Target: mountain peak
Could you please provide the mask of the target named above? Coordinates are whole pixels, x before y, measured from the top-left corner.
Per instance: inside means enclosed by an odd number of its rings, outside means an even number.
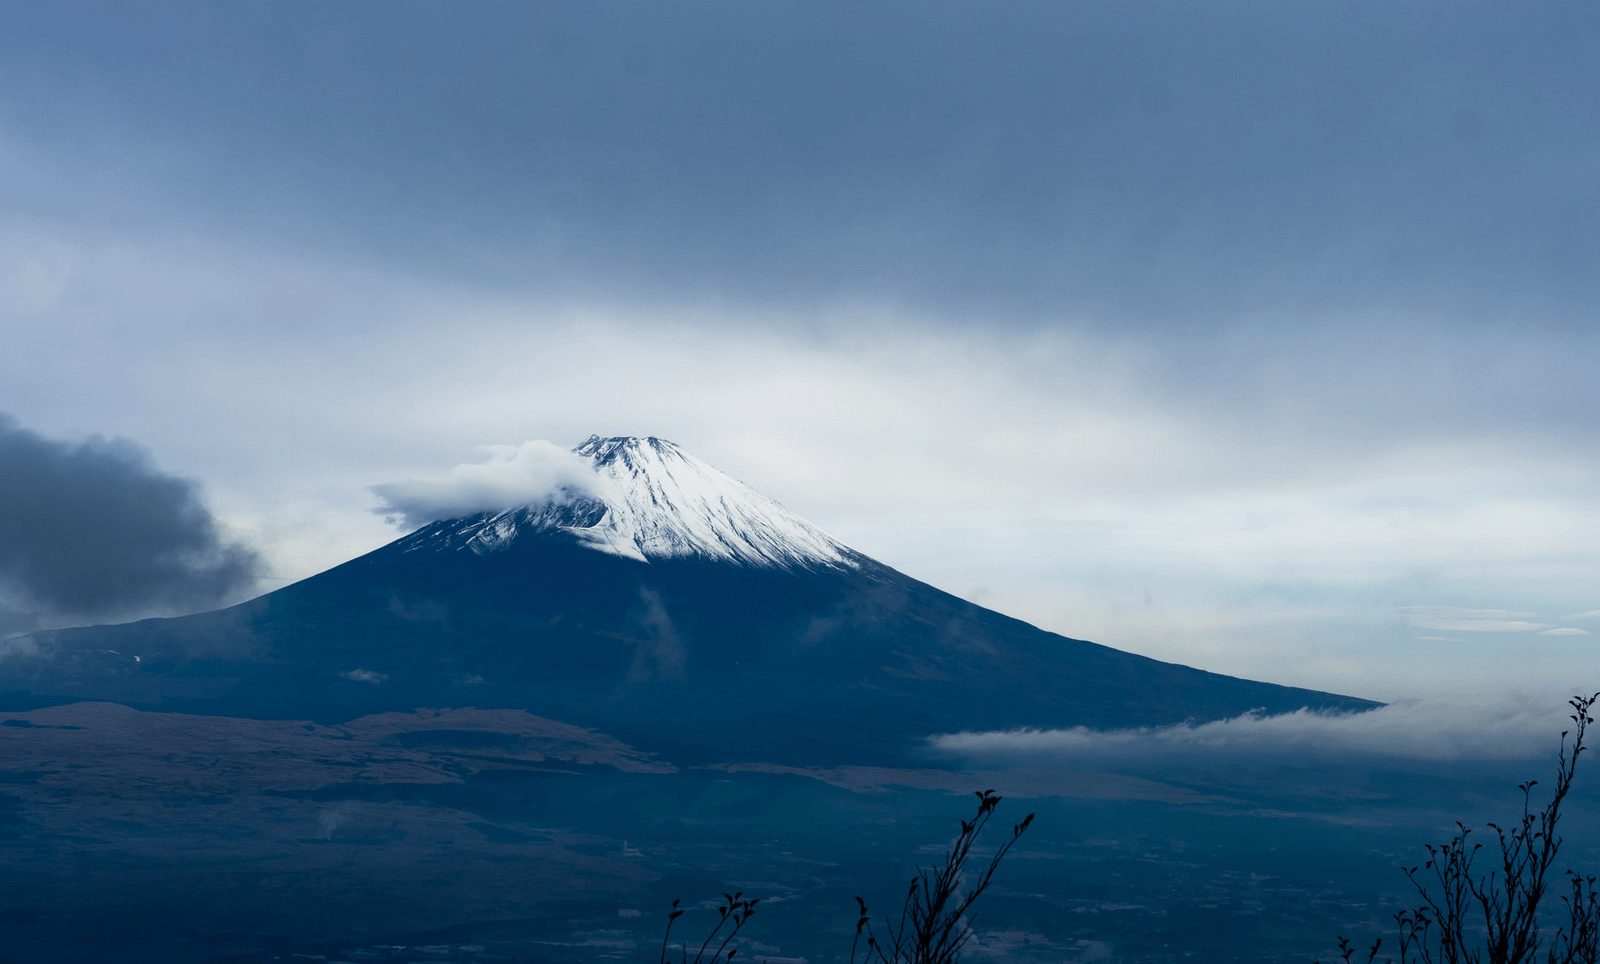
[[[643,562],[679,558],[698,558],[766,568],[856,568],[861,557],[854,550],[771,499],[689,454],[673,442],[653,437],[602,437],[595,435],[574,448],[574,453],[592,460],[597,482],[588,493],[566,492],[547,501],[435,524],[414,534],[415,548],[452,546],[481,553],[494,551],[529,533],[566,532],[587,548]]]
[[[686,457],[686,453],[676,443],[652,436],[628,436],[606,437],[592,435],[572,450],[577,454],[589,457],[600,463],[622,458],[637,458],[646,451],[667,457]]]

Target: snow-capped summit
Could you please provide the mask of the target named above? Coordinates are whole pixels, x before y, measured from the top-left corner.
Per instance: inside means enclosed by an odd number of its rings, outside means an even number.
[[[593,461],[596,483],[586,491],[565,490],[553,499],[431,525],[410,537],[411,549],[450,547],[490,553],[531,532],[569,532],[582,546],[638,561],[692,557],[762,567],[857,567],[860,554],[776,502],[691,455],[672,442],[656,438],[592,436],[572,451]]]

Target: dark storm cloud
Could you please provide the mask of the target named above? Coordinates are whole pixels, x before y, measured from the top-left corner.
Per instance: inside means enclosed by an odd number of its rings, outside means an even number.
[[[1600,290],[1600,183],[1590,175],[1600,138],[1600,100],[1590,67],[1600,9],[1580,3],[1341,2],[1287,7],[1275,2],[754,4],[701,3],[35,4],[12,11],[0,45],[0,116],[10,139],[44,158],[29,177],[62,178],[55,190],[11,193],[14,213],[36,205],[98,223],[143,217],[145,202],[202,221],[401,260],[460,279],[463,272],[570,296],[724,298],[740,303],[805,305],[853,297],[1026,326],[1079,316],[1167,331],[1239,316],[1272,319],[1407,308],[1487,323],[1580,327]]]
[[[226,543],[193,482],[161,473],[140,448],[125,440],[95,438],[76,444],[45,439],[0,415],[0,590],[14,597],[10,606],[0,606],[0,629],[27,629],[40,618],[90,618],[204,607],[252,586],[260,566],[257,556],[244,546]]]

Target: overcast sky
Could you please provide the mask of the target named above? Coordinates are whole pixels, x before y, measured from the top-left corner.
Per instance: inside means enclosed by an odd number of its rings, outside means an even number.
[[[632,433],[669,438],[907,574],[1065,634],[1225,672],[1385,699],[1505,685],[1581,685],[1600,677],[1600,390],[1596,386],[1600,237],[1600,9],[1585,3],[805,3],[83,3],[11,4],[0,39],[0,409],[23,450],[89,460],[110,451],[138,485],[162,492],[211,560],[193,571],[220,592],[256,570],[269,590],[395,538],[369,486],[445,475],[494,446]],[[216,513],[215,532],[190,511],[200,498]]]

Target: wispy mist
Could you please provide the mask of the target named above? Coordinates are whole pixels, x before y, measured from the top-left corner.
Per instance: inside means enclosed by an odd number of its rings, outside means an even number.
[[[1562,732],[1570,728],[1570,708],[1553,692],[1505,694],[1488,699],[1407,701],[1360,713],[1337,714],[1307,711],[1274,716],[1254,714],[1204,724],[1116,730],[1069,729],[955,733],[934,737],[930,742],[935,752],[976,761],[1014,763],[1050,761],[1101,762],[1170,758],[1201,759],[1248,755],[1257,760],[1285,759],[1376,758],[1425,761],[1538,759],[1553,754]]]
[[[414,528],[436,520],[461,517],[515,506],[601,493],[604,483],[591,460],[546,440],[530,440],[517,445],[484,445],[489,457],[483,462],[458,464],[443,479],[398,481],[370,487],[383,503],[373,512],[396,517],[406,526]]]

